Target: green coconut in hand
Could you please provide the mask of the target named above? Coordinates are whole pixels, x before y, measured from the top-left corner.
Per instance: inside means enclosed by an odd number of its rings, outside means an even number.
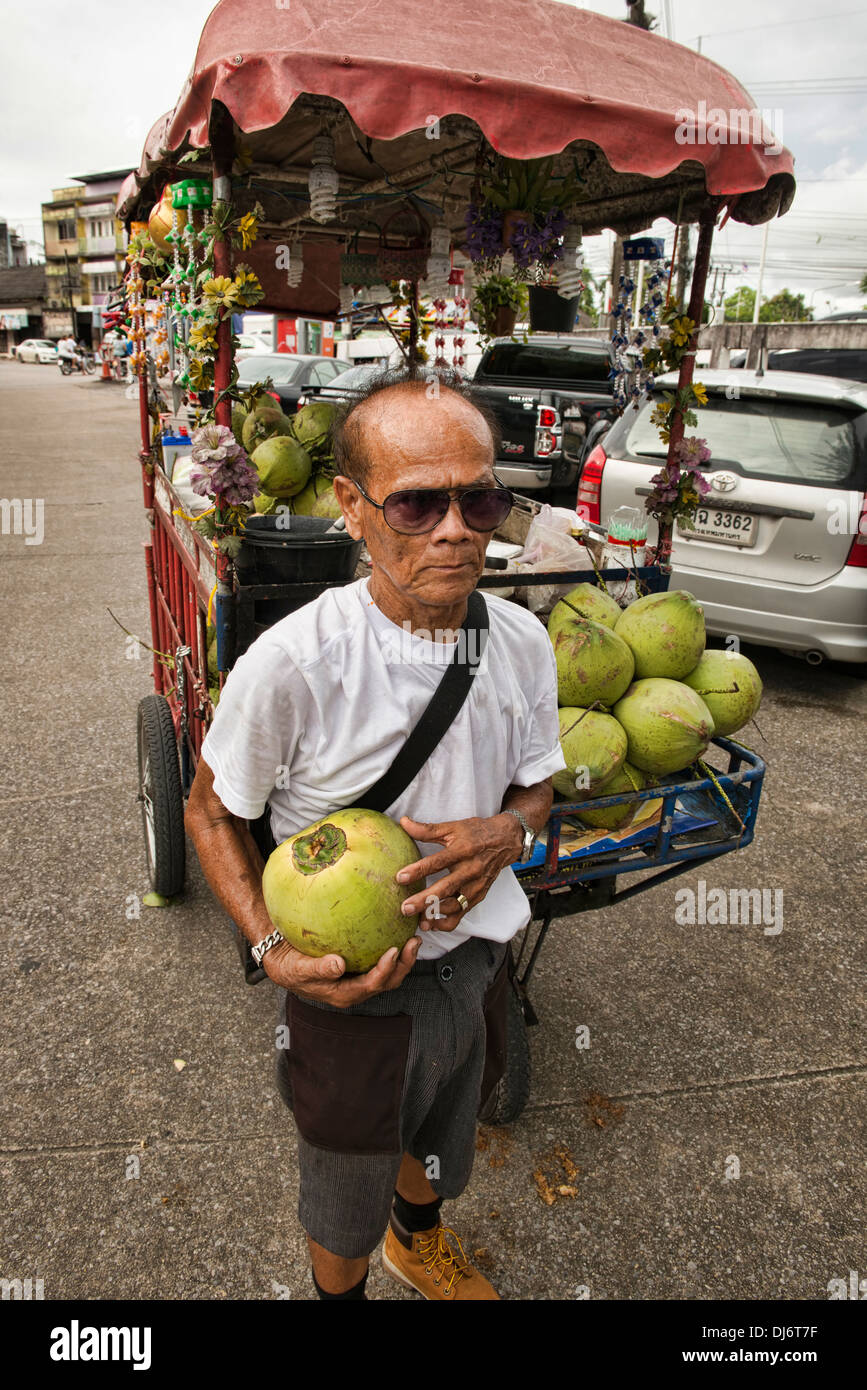
[[[344,959],[348,973],[368,972],[391,946],[401,951],[418,927],[418,915],[403,916],[400,905],[413,893],[424,889],[423,879],[410,886],[396,883],[396,872],[423,857],[414,841],[400,826],[384,814],[357,808],[335,811],[284,842],[270,855],[263,874],[262,889],[267,911],[276,929],[303,954],[318,957],[336,953]]]

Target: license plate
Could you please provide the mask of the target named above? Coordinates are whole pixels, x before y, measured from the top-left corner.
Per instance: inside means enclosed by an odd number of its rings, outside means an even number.
[[[751,547],[756,544],[757,534],[757,517],[746,512],[723,510],[705,506],[697,509],[694,519],[690,523],[679,519],[677,525],[678,533],[689,539],[711,541],[743,547]]]

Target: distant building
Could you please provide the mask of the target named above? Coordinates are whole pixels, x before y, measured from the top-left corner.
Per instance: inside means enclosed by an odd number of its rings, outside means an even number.
[[[22,265],[9,268],[0,268],[0,354],[10,354],[17,344],[29,338],[41,338],[46,336],[43,322],[46,298],[46,271],[43,265]]]
[[[130,170],[124,169],[75,176],[76,185],[53,190],[52,201],[42,204],[48,301],[45,312],[44,337],[56,339],[70,332],[93,345],[101,335],[101,310],[120,288],[125,270],[126,235],[122,224],[116,216],[116,195]]]
[[[0,269],[23,266],[28,264],[27,248],[25,240],[13,229],[9,227],[4,218],[0,220]]]

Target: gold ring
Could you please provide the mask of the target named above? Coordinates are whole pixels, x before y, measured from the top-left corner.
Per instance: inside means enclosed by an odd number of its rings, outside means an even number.
[[[465,896],[461,893],[456,893],[456,900],[460,905],[464,913],[469,910],[469,903]]]

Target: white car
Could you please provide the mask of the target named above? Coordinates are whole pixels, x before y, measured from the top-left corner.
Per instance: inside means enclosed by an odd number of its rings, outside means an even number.
[[[827,658],[856,664],[867,660],[867,384],[785,371],[701,370],[700,379],[708,391],[708,405],[697,409],[698,425],[687,432],[707,440],[712,456],[702,471],[711,488],[689,529],[675,528],[670,587],[688,590],[703,604],[708,632],[780,648],[818,664]],[[619,506],[642,507],[667,452],[650,417],[654,401],[627,409],[583,459],[576,506],[587,521],[604,523]],[[676,376],[658,378],[659,392],[676,390]],[[649,521],[648,542],[656,542],[656,522]]]
[[[19,362],[36,362],[44,364],[55,364],[57,359],[57,347],[54,342],[47,340],[29,339],[22,342],[15,349],[15,356]]]
[[[273,348],[262,338],[254,334],[237,334],[238,348],[236,352],[236,362],[251,356],[273,354]]]

